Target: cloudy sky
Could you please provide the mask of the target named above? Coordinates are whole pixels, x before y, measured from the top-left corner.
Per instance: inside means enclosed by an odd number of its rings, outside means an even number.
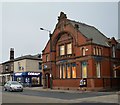
[[[48,32],[38,30],[41,27],[45,28],[53,32],[54,29],[57,22],[58,16],[59,16],[61,11],[62,11],[66,14],[69,19],[74,20],[94,26],[104,34],[108,37],[112,37],[114,36],[117,40],[118,38],[118,3],[116,2],[2,2],[0,5],[0,19],[2,23],[0,27],[2,30],[2,36],[0,36],[1,42],[2,40],[2,46],[1,44],[0,49],[2,53],[2,58],[0,62],[3,62],[9,60],[9,49],[14,47],[15,51],[15,57],[18,57],[23,55],[32,54],[32,55],[40,53],[44,49],[45,45],[49,39]]]

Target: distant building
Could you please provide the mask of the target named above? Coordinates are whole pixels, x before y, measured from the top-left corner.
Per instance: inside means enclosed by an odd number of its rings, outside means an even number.
[[[0,64],[0,83],[2,86],[2,78],[3,74],[2,76],[3,68],[2,64]]]
[[[42,86],[42,63],[41,54],[39,54],[32,56],[34,55],[29,55],[23,56],[16,58],[14,58],[14,50],[12,47],[10,50],[10,60],[7,61],[2,63],[1,65],[0,63],[0,84],[2,81],[3,86],[5,83],[6,82],[10,80],[14,80],[20,82],[25,86]]]
[[[42,86],[42,58],[41,60],[40,55],[34,55],[36,56],[29,55],[25,55],[27,56],[22,56],[15,59],[14,60],[14,74],[13,76],[15,81],[17,81],[21,83],[25,86]]]
[[[13,80],[13,76],[14,66],[14,50],[12,47],[10,50],[10,60],[7,61],[2,63],[2,70],[3,68],[2,75],[2,81],[3,85],[6,81],[10,80]]]
[[[79,88],[80,80],[82,79],[86,79],[87,85],[86,84],[86,88],[91,90],[98,89],[120,87],[120,80],[119,82],[120,75],[120,71],[113,70],[115,69],[113,68],[119,65],[120,65],[120,44],[114,37],[110,38],[108,38],[104,35],[97,29],[93,26],[67,19],[67,15],[62,12],[58,18],[58,23],[57,23],[50,40],[48,42],[44,49],[42,54],[43,66],[43,84],[44,88],[50,88],[50,85],[52,85],[52,88],[63,89],[77,89]],[[52,82],[50,82],[50,78],[52,78]],[[50,46],[50,41],[52,45]]]

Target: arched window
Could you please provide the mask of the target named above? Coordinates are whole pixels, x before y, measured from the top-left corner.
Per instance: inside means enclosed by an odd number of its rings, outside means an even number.
[[[115,46],[113,44],[112,49],[112,57],[116,58],[115,57]]]
[[[96,48],[96,55],[99,55],[99,48]]]
[[[67,44],[67,54],[72,54],[72,43],[68,43],[70,44]]]
[[[85,48],[82,48],[82,56],[85,56]]]
[[[99,53],[100,57],[102,54],[102,50],[103,49],[99,48]]]
[[[96,47],[94,47],[93,50],[93,55],[96,55]]]
[[[49,60],[49,56],[47,54],[46,56],[46,62],[50,61]]]
[[[60,55],[65,55],[65,47],[66,46],[62,45],[60,47]]]

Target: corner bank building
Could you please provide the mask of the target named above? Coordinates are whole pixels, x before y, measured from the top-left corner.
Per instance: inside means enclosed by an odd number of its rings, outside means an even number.
[[[67,15],[62,12],[61,12],[59,17],[58,18],[58,22],[53,32],[50,37],[50,39],[46,45],[42,53],[43,67],[42,71],[43,73],[43,84],[44,88],[50,88],[50,84],[54,89],[77,89],[79,88],[80,80],[84,78],[87,82],[86,89],[91,90],[109,88],[119,88],[120,80],[120,70],[117,71],[113,69],[120,64],[120,44],[114,37],[110,38],[108,38],[104,35],[97,29],[93,26],[90,26],[86,24],[67,19]]]

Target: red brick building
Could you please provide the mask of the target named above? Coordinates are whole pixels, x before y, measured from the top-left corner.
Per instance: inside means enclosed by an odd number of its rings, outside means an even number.
[[[118,87],[118,84],[120,84],[120,80],[119,79],[120,75],[120,71],[117,71],[112,69],[120,64],[120,44],[114,37],[110,38],[108,38],[104,35],[97,29],[93,26],[90,26],[86,24],[67,19],[67,15],[62,12],[61,12],[59,17],[58,18],[58,23],[57,23],[53,33],[52,32],[51,38],[48,42],[42,53],[43,67],[43,81],[44,87],[49,88],[50,86],[50,77],[52,77],[52,88],[63,89],[77,89],[79,88],[80,80],[84,78],[87,80],[87,89],[98,89],[109,88]]]

